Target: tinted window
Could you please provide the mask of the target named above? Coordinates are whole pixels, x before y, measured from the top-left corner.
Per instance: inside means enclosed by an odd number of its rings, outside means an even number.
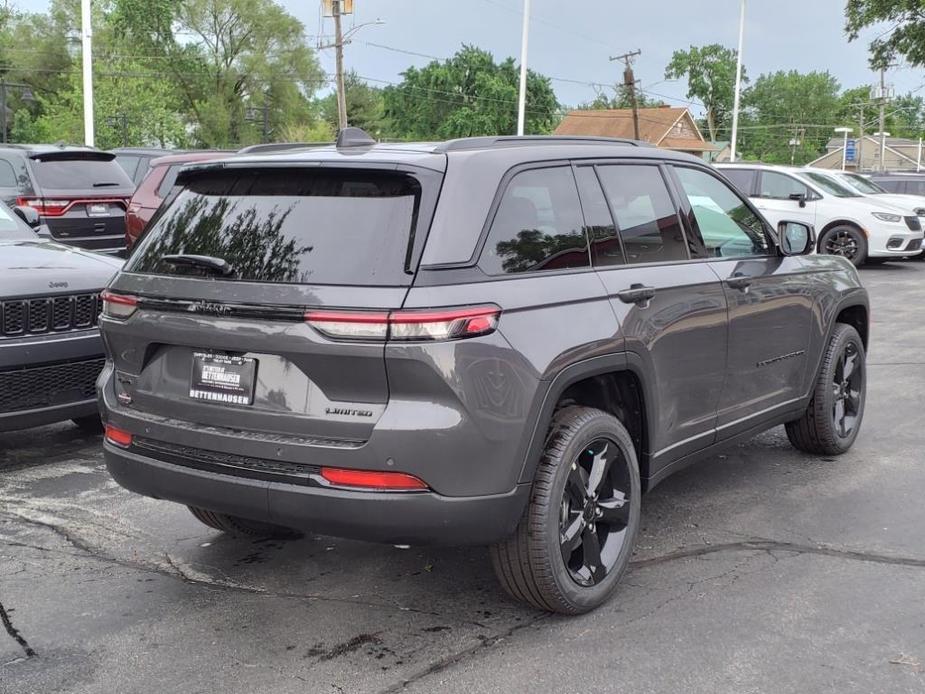
[[[770,244],[764,230],[764,224],[732,189],[717,178],[703,171],[678,166],[676,170],[683,190],[691,204],[693,214],[703,241],[702,257],[734,257],[764,255],[770,253]]]
[[[597,170],[614,215],[628,263],[649,263],[688,259],[685,239],[678,215],[661,173],[657,167],[640,165],[599,166]]]
[[[911,189],[906,189],[906,182],[894,179],[878,179],[877,182],[882,188],[891,193],[912,193]]]
[[[622,265],[625,261],[623,252],[614,222],[597,176],[593,167],[580,167],[575,171],[579,187],[587,232],[591,243],[593,265],[598,266]]]
[[[905,191],[907,194],[920,195],[925,195],[925,181],[915,181],[909,180],[905,182]]]
[[[203,175],[192,180],[144,237],[128,264],[127,271],[157,274],[203,275],[206,271],[164,263],[162,257],[172,254],[206,255],[224,259],[236,269],[235,279],[266,282],[369,285],[407,285],[412,275],[406,269],[409,244],[416,223],[422,190],[417,180],[407,175],[344,170],[286,171],[275,170],[242,173],[224,172]]]
[[[824,174],[807,172],[802,175],[811,181],[824,191],[831,195],[844,198],[857,197],[862,197],[859,193],[851,189],[845,184],[840,183],[836,179]]]
[[[751,169],[722,169],[722,174],[733,183],[737,189],[747,196],[751,196],[755,186],[756,171]]]
[[[32,165],[39,188],[55,190],[91,190],[105,193],[108,189],[133,188],[133,183],[115,160],[75,159],[64,159],[57,158],[46,160],[33,160]]]
[[[775,199],[790,199],[791,194],[800,194],[805,195],[808,199],[812,197],[810,190],[806,185],[791,176],[775,172],[765,171],[761,171],[760,197]]]
[[[176,164],[168,167],[160,184],[157,191],[157,196],[162,199],[165,199],[176,182],[178,172],[182,165]]]
[[[479,266],[488,274],[497,274],[588,267],[590,263],[581,207],[574,177],[570,166],[524,171],[513,177],[504,193],[493,222]]]
[[[7,188],[14,188],[18,189],[18,181],[14,170],[11,164],[5,160],[0,160],[0,187]]]
[[[116,161],[125,172],[129,178],[133,179],[137,170],[140,159],[140,157],[135,155],[129,155],[121,154],[116,156]]]

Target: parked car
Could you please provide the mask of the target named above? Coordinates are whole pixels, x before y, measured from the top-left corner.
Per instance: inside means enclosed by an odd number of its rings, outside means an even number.
[[[179,151],[156,148],[142,148],[124,147],[108,150],[116,156],[116,161],[124,170],[135,186],[138,186],[147,174],[154,159],[175,153],[180,153]]]
[[[746,193],[770,222],[776,224],[786,218],[814,225],[818,232],[817,249],[819,253],[843,256],[858,267],[869,259],[874,261],[918,255],[922,251],[923,231],[919,218],[910,210],[869,198],[817,171],[759,164],[740,163],[716,165],[740,190]]]
[[[920,196],[925,196],[925,174],[919,173],[877,173],[871,175],[871,180],[886,190],[892,193],[908,194]]]
[[[827,175],[837,182],[864,196],[873,198],[877,201],[886,203],[906,211],[910,211],[921,219],[925,216],[925,196],[920,196],[908,194],[892,193],[883,188],[868,177],[858,173],[815,169],[807,169],[807,171]]]
[[[213,160],[220,157],[228,156],[229,152],[217,151],[201,151],[164,156],[152,160],[147,174],[133,195],[129,204],[126,220],[126,232],[125,241],[128,248],[132,247],[174,185],[178,173],[183,165],[199,161]]]
[[[25,218],[38,228],[39,216],[33,208],[18,208],[16,213],[0,202],[0,432],[71,419],[85,430],[101,430],[95,385],[104,363],[103,347],[97,324],[101,305],[99,294],[121,265],[121,261],[111,256],[82,251],[41,237],[25,223]]]
[[[125,226],[125,212],[134,187],[111,153],[83,147],[40,145],[0,145],[0,199],[8,205],[29,206],[38,212],[41,223],[47,225],[53,238],[59,242],[99,252],[118,253],[124,250]]]
[[[868,299],[854,267],[843,258],[810,255],[815,243],[809,223],[782,221],[774,228],[720,174],[697,158],[625,141],[589,138],[486,137],[431,144],[377,145],[364,133],[346,129],[337,147],[247,156],[183,170],[178,190],[103,296],[102,329],[109,357],[98,387],[106,424],[105,459],[113,477],[129,490],[187,505],[206,526],[241,535],[289,534],[288,528],[397,544],[489,544],[498,579],[511,595],[542,609],[572,614],[593,609],[611,595],[631,556],[640,523],[641,494],[675,471],[726,446],[783,423],[794,446],[815,455],[841,455],[855,442],[864,412]]]

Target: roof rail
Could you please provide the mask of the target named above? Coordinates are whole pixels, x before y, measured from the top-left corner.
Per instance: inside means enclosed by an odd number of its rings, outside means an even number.
[[[644,147],[652,147],[650,143],[631,139],[590,136],[493,136],[462,138],[447,141],[437,145],[434,151],[441,152],[461,151],[502,147],[534,145],[593,144],[605,144]]]

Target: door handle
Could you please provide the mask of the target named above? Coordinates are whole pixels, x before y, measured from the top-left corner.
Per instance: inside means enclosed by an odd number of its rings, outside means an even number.
[[[742,290],[747,290],[753,282],[753,278],[750,276],[740,272],[736,272],[731,277],[727,278],[726,283],[729,287]]]
[[[624,303],[629,304],[644,304],[653,298],[656,292],[655,288],[642,285],[643,284],[634,283],[627,289],[617,292],[616,296]]]

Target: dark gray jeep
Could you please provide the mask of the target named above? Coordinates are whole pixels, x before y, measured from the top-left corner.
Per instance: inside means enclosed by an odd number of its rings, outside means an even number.
[[[101,326],[110,359],[99,382],[108,468],[121,485],[145,495],[184,503],[210,527],[241,534],[281,533],[291,528],[389,543],[489,544],[497,575],[509,594],[547,610],[576,614],[594,608],[612,593],[630,557],[639,526],[641,494],[673,472],[731,443],[784,423],[793,445],[811,454],[845,453],[859,432],[864,406],[868,300],[855,269],[841,258],[812,255],[813,229],[795,222],[773,230],[721,175],[695,158],[622,141],[572,138],[479,138],[434,144],[376,145],[363,134],[347,129],[337,146],[252,155],[189,167],[105,295]]]

